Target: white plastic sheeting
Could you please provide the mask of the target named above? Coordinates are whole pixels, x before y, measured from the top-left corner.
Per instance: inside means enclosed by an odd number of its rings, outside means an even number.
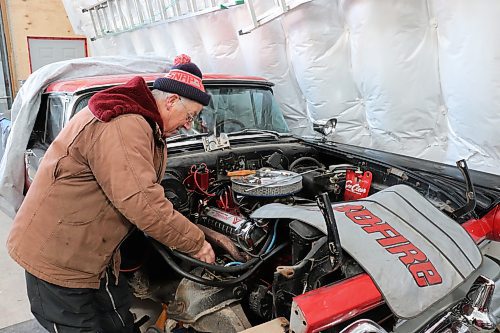
[[[171,58],[181,52],[189,53],[204,71],[264,76],[276,84],[275,91],[291,129],[299,135],[310,134],[311,120],[338,117],[337,141],[343,142],[451,164],[462,158],[467,159],[470,168],[500,174],[500,141],[496,137],[500,124],[500,46],[495,35],[500,29],[500,2],[493,0],[472,1],[418,0],[314,0],[295,9],[246,35],[239,36],[237,31],[251,23],[246,7],[242,6],[105,37],[90,43],[94,55],[157,53]],[[82,14],[77,0],[64,0],[75,30],[90,36],[94,35],[88,14]],[[257,5],[268,8],[270,0],[256,0]]]
[[[153,72],[165,72],[170,66],[165,57],[120,57],[99,57],[65,61],[47,65],[36,71],[26,80],[17,95],[12,106],[12,126],[0,164],[0,209],[9,216],[13,218],[23,199],[24,177],[24,153],[30,137],[39,109],[41,101],[41,95],[45,88],[51,83],[58,80],[100,75]]]

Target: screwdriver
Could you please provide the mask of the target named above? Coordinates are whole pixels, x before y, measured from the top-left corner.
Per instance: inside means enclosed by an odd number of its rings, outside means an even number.
[[[229,171],[227,172],[227,176],[232,177],[242,176],[246,176],[251,175],[256,173],[256,171],[254,170],[237,170],[235,171]]]

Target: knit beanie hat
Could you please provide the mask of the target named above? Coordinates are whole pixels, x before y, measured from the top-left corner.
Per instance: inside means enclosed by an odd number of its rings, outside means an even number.
[[[173,66],[167,74],[163,77],[156,79],[153,85],[153,89],[157,89],[169,93],[174,93],[197,102],[205,106],[209,104],[211,96],[205,92],[205,89],[202,83],[202,74],[197,65],[191,62],[191,58],[185,54],[181,54],[175,58]]]

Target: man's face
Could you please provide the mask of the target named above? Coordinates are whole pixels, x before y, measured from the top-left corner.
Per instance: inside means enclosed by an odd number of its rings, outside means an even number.
[[[173,94],[159,105],[160,113],[164,125],[163,132],[166,137],[177,134],[180,129],[184,128],[188,130],[192,127],[193,119],[196,118],[203,108],[201,104],[175,94]]]

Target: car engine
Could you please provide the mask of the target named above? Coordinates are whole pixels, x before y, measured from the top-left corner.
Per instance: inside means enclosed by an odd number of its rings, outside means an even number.
[[[270,204],[317,206],[317,198],[324,192],[330,202],[347,201],[366,197],[392,185],[410,181],[383,168],[340,160],[325,159],[309,147],[298,144],[262,149],[244,148],[227,152],[223,151],[208,157],[202,154],[192,154],[188,157],[169,153],[169,165],[162,183],[166,196],[178,210],[201,228],[216,253],[215,265],[203,263],[141,235],[142,240],[132,237],[122,245],[123,260],[122,271],[128,276],[136,296],[151,299],[163,305],[166,320],[162,328],[168,332],[180,327],[188,327],[199,332],[237,332],[279,316],[290,317],[294,297],[308,291],[352,277],[363,272],[362,266],[347,253],[332,252],[332,243],[329,232],[297,219],[289,220],[252,218],[251,214],[261,207]],[[385,305],[381,304],[364,314],[380,323],[394,325],[397,319]],[[138,248],[144,250],[145,255],[137,255]]]

